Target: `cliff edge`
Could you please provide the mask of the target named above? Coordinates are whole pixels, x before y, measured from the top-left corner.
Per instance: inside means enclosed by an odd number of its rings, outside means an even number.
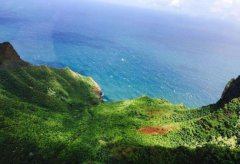
[[[230,80],[228,84],[226,86],[224,90],[220,100],[217,103],[218,106],[222,107],[226,104],[230,102],[232,99],[240,97],[240,75],[238,78]]]
[[[0,66],[13,66],[11,67],[16,66],[25,66],[30,65],[30,64],[22,60],[16,51],[13,47],[9,42],[3,42],[5,43],[0,43]]]

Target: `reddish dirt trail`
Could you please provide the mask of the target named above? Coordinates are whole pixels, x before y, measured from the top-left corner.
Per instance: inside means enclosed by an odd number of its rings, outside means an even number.
[[[139,129],[138,132],[142,133],[143,134],[150,134],[155,135],[153,134],[158,135],[162,135],[166,134],[170,132],[170,129],[165,128],[158,126],[160,127],[148,127]]]

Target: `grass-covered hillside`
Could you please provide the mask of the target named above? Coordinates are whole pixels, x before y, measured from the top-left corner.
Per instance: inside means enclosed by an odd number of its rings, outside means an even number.
[[[7,163],[240,163],[240,94],[237,90],[240,85],[238,79],[234,80],[227,86],[218,104],[191,110],[183,105],[174,105],[162,99],[153,99],[146,96],[131,100],[111,103],[101,102],[101,91],[97,84],[90,78],[79,75],[68,68],[62,69],[55,69],[44,66],[33,66],[21,60],[9,43],[0,44],[0,163]]]

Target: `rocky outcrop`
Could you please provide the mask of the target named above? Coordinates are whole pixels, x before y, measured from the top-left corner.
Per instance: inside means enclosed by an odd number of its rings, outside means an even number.
[[[227,103],[229,103],[232,99],[240,97],[240,75],[238,78],[234,79],[233,79],[229,82],[225,88],[220,100],[217,103],[218,106],[222,107]]]
[[[22,60],[13,47],[9,42],[3,42],[5,43],[0,43],[0,66],[15,66],[19,65],[24,66],[29,65],[28,63]]]
[[[101,99],[102,102],[103,100],[103,93],[100,87],[97,82],[93,79],[91,78],[94,84],[94,88],[93,89],[96,94],[98,94]]]

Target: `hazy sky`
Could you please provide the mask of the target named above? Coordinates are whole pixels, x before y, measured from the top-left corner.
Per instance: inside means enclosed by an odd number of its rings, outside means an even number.
[[[214,17],[216,18],[228,20],[232,21],[236,21],[240,22],[240,0],[98,0],[96,1],[101,1],[111,3],[123,5],[134,6],[153,9],[162,10],[187,14],[194,16]]]

